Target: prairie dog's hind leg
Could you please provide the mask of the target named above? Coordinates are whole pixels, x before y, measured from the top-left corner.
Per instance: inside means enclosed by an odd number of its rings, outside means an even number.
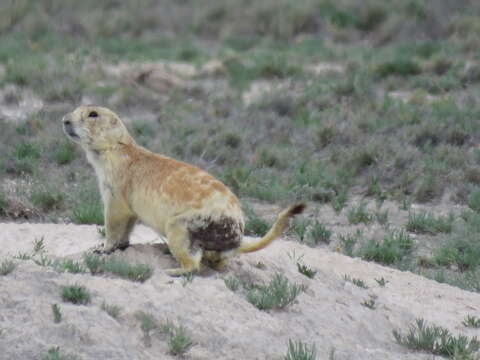
[[[185,224],[180,221],[168,224],[166,233],[169,249],[172,254],[179,262],[181,266],[180,268],[167,269],[166,273],[172,276],[179,276],[200,270],[202,255],[202,249],[192,249],[191,243],[188,231],[185,226]]]

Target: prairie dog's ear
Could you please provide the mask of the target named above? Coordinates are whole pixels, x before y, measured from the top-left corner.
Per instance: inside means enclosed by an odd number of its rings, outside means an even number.
[[[114,116],[112,117],[111,118],[110,122],[112,125],[116,125],[118,123],[118,119]]]

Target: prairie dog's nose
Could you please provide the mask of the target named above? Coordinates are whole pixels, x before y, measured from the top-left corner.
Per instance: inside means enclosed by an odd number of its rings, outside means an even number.
[[[63,123],[66,125],[71,125],[71,113],[69,113],[65,115],[62,119]]]

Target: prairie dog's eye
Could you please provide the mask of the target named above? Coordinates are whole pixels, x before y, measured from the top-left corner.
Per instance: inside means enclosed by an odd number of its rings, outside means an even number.
[[[95,111],[91,111],[88,116],[89,117],[98,117],[98,113]]]

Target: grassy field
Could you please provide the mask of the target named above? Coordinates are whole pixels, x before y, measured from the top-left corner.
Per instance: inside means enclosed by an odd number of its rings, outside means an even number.
[[[262,231],[268,226],[254,214],[259,204],[283,205],[299,199],[309,201],[309,215],[294,224],[292,235],[312,246],[327,246],[354,256],[413,271],[475,291],[480,291],[478,267],[480,260],[480,51],[480,5],[473,1],[295,0],[213,0],[204,2],[148,0],[105,1],[13,0],[0,4],[0,200],[1,221],[47,221],[103,224],[102,208],[93,172],[80,150],[64,137],[59,119],[78,104],[97,104],[110,107],[125,119],[137,142],[155,151],[195,164],[217,175],[245,201],[251,232]],[[150,63],[189,64],[191,73],[157,85],[141,67]],[[213,61],[217,61],[216,71],[200,71]],[[329,209],[329,218],[322,218],[323,209]]]

